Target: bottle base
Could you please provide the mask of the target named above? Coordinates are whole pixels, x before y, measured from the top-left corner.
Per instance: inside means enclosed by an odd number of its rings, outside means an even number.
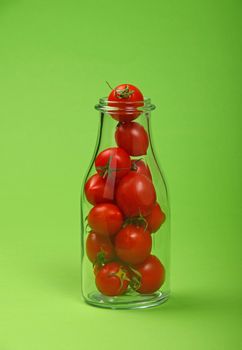
[[[101,308],[114,309],[144,309],[154,307],[159,305],[163,303],[168,300],[170,293],[168,292],[163,292],[159,291],[152,294],[138,294],[128,293],[123,296],[112,297],[103,295],[103,294],[97,292],[93,292],[88,295],[88,298],[85,298],[85,302],[93,306]]]

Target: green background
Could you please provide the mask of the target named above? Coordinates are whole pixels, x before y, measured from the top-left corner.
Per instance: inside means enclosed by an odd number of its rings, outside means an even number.
[[[229,0],[112,1],[0,0],[0,147],[1,161],[0,182],[1,186],[0,255],[0,350],[87,349],[146,349],[150,347],[162,349],[241,349],[241,257],[241,140],[241,44],[242,38],[241,1]],[[87,170],[96,140],[98,114],[93,108],[99,97],[107,95],[109,91],[105,79],[115,86],[126,81],[137,85],[158,106],[152,117],[153,141],[169,185],[172,211],[172,296],[169,302],[158,308],[139,311],[114,311],[97,309],[84,304],[80,297],[79,195],[82,177]]]

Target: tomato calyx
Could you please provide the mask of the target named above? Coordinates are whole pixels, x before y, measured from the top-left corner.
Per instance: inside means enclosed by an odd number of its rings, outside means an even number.
[[[146,231],[148,226],[148,222],[144,216],[140,213],[139,216],[131,217],[127,217],[124,222],[123,227],[125,227],[130,224],[136,225],[138,226],[142,226],[144,227],[144,231]]]
[[[108,157],[108,161],[106,165],[104,166],[98,166],[95,168],[101,172],[101,174],[100,174],[102,178],[104,178],[108,175],[110,175],[115,172],[118,172],[124,170],[128,170],[131,168],[116,168],[116,169],[111,167],[111,163],[112,161],[113,155],[110,155],[109,159]]]
[[[110,262],[111,259],[107,259],[106,257],[106,253],[101,247],[101,250],[97,253],[95,261],[94,260],[93,266],[94,268],[98,266],[98,267],[102,267],[103,266],[109,262]]]
[[[138,167],[137,164],[138,162],[143,160],[143,158],[139,158],[139,159],[132,161],[131,167],[131,171],[137,171]]]
[[[108,261],[105,257],[105,253],[102,249],[99,253],[98,251],[95,261],[93,263],[93,271],[98,270],[105,265]]]
[[[120,286],[119,290],[121,290],[123,287],[124,281],[126,281],[130,282],[130,278],[129,278],[127,273],[121,266],[118,271],[114,273],[110,273],[110,276],[115,276],[119,278],[120,282]]]
[[[130,89],[127,84],[124,89],[116,89],[115,92],[116,97],[120,99],[128,99],[135,91]]]
[[[111,154],[110,157],[109,156],[108,161],[106,165],[104,166],[97,166],[96,169],[101,171],[101,177],[105,178],[109,173],[114,172],[112,171],[116,169],[112,169],[110,165],[113,157]]]
[[[132,289],[137,290],[141,287],[141,280],[142,276],[139,271],[138,271],[132,267],[130,265],[129,267],[130,271],[131,269],[132,275],[130,282],[130,285]]]
[[[101,251],[97,253],[96,259],[94,263],[94,265],[97,264],[100,266],[103,266],[107,261],[107,259],[105,257],[105,253],[102,249]]]
[[[127,84],[125,87],[126,88],[120,89],[113,89],[109,83],[109,82],[106,81],[106,82],[110,89],[115,91],[115,96],[120,99],[127,99],[133,94],[134,94],[135,91],[129,88]]]

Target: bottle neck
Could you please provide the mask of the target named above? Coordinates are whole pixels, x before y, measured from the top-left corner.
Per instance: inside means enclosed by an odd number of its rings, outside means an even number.
[[[155,105],[151,103],[151,99],[149,98],[144,98],[144,100],[140,101],[109,101],[107,97],[105,97],[100,99],[98,104],[95,107],[96,109],[113,115],[116,116],[120,114],[127,115],[134,114],[138,112],[149,112],[155,109]]]
[[[132,127],[136,126],[140,129],[144,128],[144,133],[146,133],[149,141],[151,143],[150,126],[151,111],[142,112],[136,119],[129,122],[123,122],[125,123],[120,122],[115,119],[109,114],[105,113],[104,111],[100,111],[100,116],[99,129],[97,143],[97,149],[102,150],[111,147],[117,147],[117,143],[115,138],[115,134],[118,128],[123,125],[129,125]]]

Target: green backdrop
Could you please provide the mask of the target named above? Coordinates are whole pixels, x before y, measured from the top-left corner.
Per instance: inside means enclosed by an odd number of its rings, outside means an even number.
[[[138,348],[216,350],[241,348],[241,333],[239,325],[241,313],[241,188],[241,50],[242,39],[241,0],[188,0],[112,1],[0,0],[0,147],[1,161],[0,182],[1,186],[0,199],[1,218],[0,223],[0,350],[87,349],[129,349]],[[172,214],[172,296],[169,302],[158,308],[139,311],[114,311],[97,309],[84,304],[80,296],[79,196],[81,180],[88,166],[96,140],[98,114],[93,107],[99,97],[107,95],[109,91],[105,79],[115,86],[126,81],[137,85],[158,106],[152,117],[153,138],[156,150],[165,173],[170,191]]]

